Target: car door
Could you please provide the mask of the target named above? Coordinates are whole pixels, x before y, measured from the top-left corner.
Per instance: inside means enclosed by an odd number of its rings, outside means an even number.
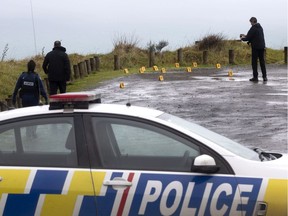
[[[93,185],[90,173],[89,163],[83,137],[82,118],[76,115],[65,115],[52,115],[21,118],[9,121],[0,122],[0,215],[95,215],[96,210]]]
[[[137,118],[118,116],[96,116],[88,116],[84,122],[91,122],[89,134],[95,137],[89,141],[90,152],[90,158],[94,158],[92,162],[92,172],[97,198],[97,207],[99,215],[242,215],[241,195],[238,186],[242,179],[236,179],[230,166],[212,150],[204,146],[197,141],[183,134],[165,126]],[[211,155],[220,169],[214,173],[191,172],[193,162],[199,155]],[[253,213],[253,208],[244,210],[248,215]],[[248,207],[251,203],[245,203]],[[250,196],[247,192],[245,196]]]

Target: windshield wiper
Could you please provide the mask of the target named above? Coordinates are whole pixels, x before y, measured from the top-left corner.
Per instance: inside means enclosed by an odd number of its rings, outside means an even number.
[[[254,151],[258,153],[259,157],[260,160],[263,161],[269,161],[277,159],[277,157],[270,153],[266,152],[265,153],[262,149],[258,148],[253,148]]]

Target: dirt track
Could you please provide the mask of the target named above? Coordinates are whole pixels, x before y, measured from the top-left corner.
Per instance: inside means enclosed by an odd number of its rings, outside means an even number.
[[[261,75],[259,83],[253,83],[248,81],[252,74],[250,67],[232,67],[233,77],[228,77],[228,71],[232,68],[213,69],[195,69],[190,73],[182,71],[169,71],[163,75],[159,72],[155,72],[126,76],[102,83],[96,89],[101,93],[103,103],[115,103],[126,104],[129,100],[132,105],[149,107],[159,109],[197,123],[247,146],[253,146],[270,150],[283,151],[287,152],[287,95],[288,91],[287,82],[287,67],[283,65],[267,65],[268,83],[263,83]],[[118,87],[122,81],[125,86],[122,90]],[[161,74],[165,80],[159,82],[158,78]]]

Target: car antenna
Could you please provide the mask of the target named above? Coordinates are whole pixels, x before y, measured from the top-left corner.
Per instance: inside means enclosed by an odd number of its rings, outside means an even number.
[[[31,15],[32,21],[33,33],[34,41],[35,55],[37,55],[37,51],[36,36],[35,25],[34,18],[34,14],[33,9],[32,0],[30,0]]]
[[[128,100],[126,104],[127,107],[130,107],[131,105],[131,88],[128,88]],[[130,79],[130,76],[128,76],[128,79]],[[132,81],[131,83],[133,83]]]
[[[131,89],[129,89],[128,96],[128,102],[126,104],[127,107],[130,107],[131,105],[130,99],[130,95]]]

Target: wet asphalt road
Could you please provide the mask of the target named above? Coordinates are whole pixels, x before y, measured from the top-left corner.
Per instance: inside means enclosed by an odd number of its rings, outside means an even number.
[[[142,74],[131,75],[127,76],[123,73],[123,77],[101,83],[96,88],[98,92],[102,94],[102,103],[112,103],[125,104],[129,102],[133,105],[148,107],[161,110],[178,116],[194,122],[234,140],[246,146],[254,146],[267,150],[271,150],[279,152],[287,152],[287,96],[288,92],[287,79],[287,66],[283,65],[267,65],[268,83],[263,83],[261,75],[258,84],[248,81],[252,74],[251,67],[227,67],[219,69],[214,68],[206,69],[194,68],[190,74],[183,69],[179,71],[169,71],[163,74],[159,72],[146,72]],[[233,72],[233,76],[229,78],[228,73],[231,69]],[[165,80],[161,81],[158,79],[161,74]],[[124,84],[124,89],[119,87],[122,81]]]

